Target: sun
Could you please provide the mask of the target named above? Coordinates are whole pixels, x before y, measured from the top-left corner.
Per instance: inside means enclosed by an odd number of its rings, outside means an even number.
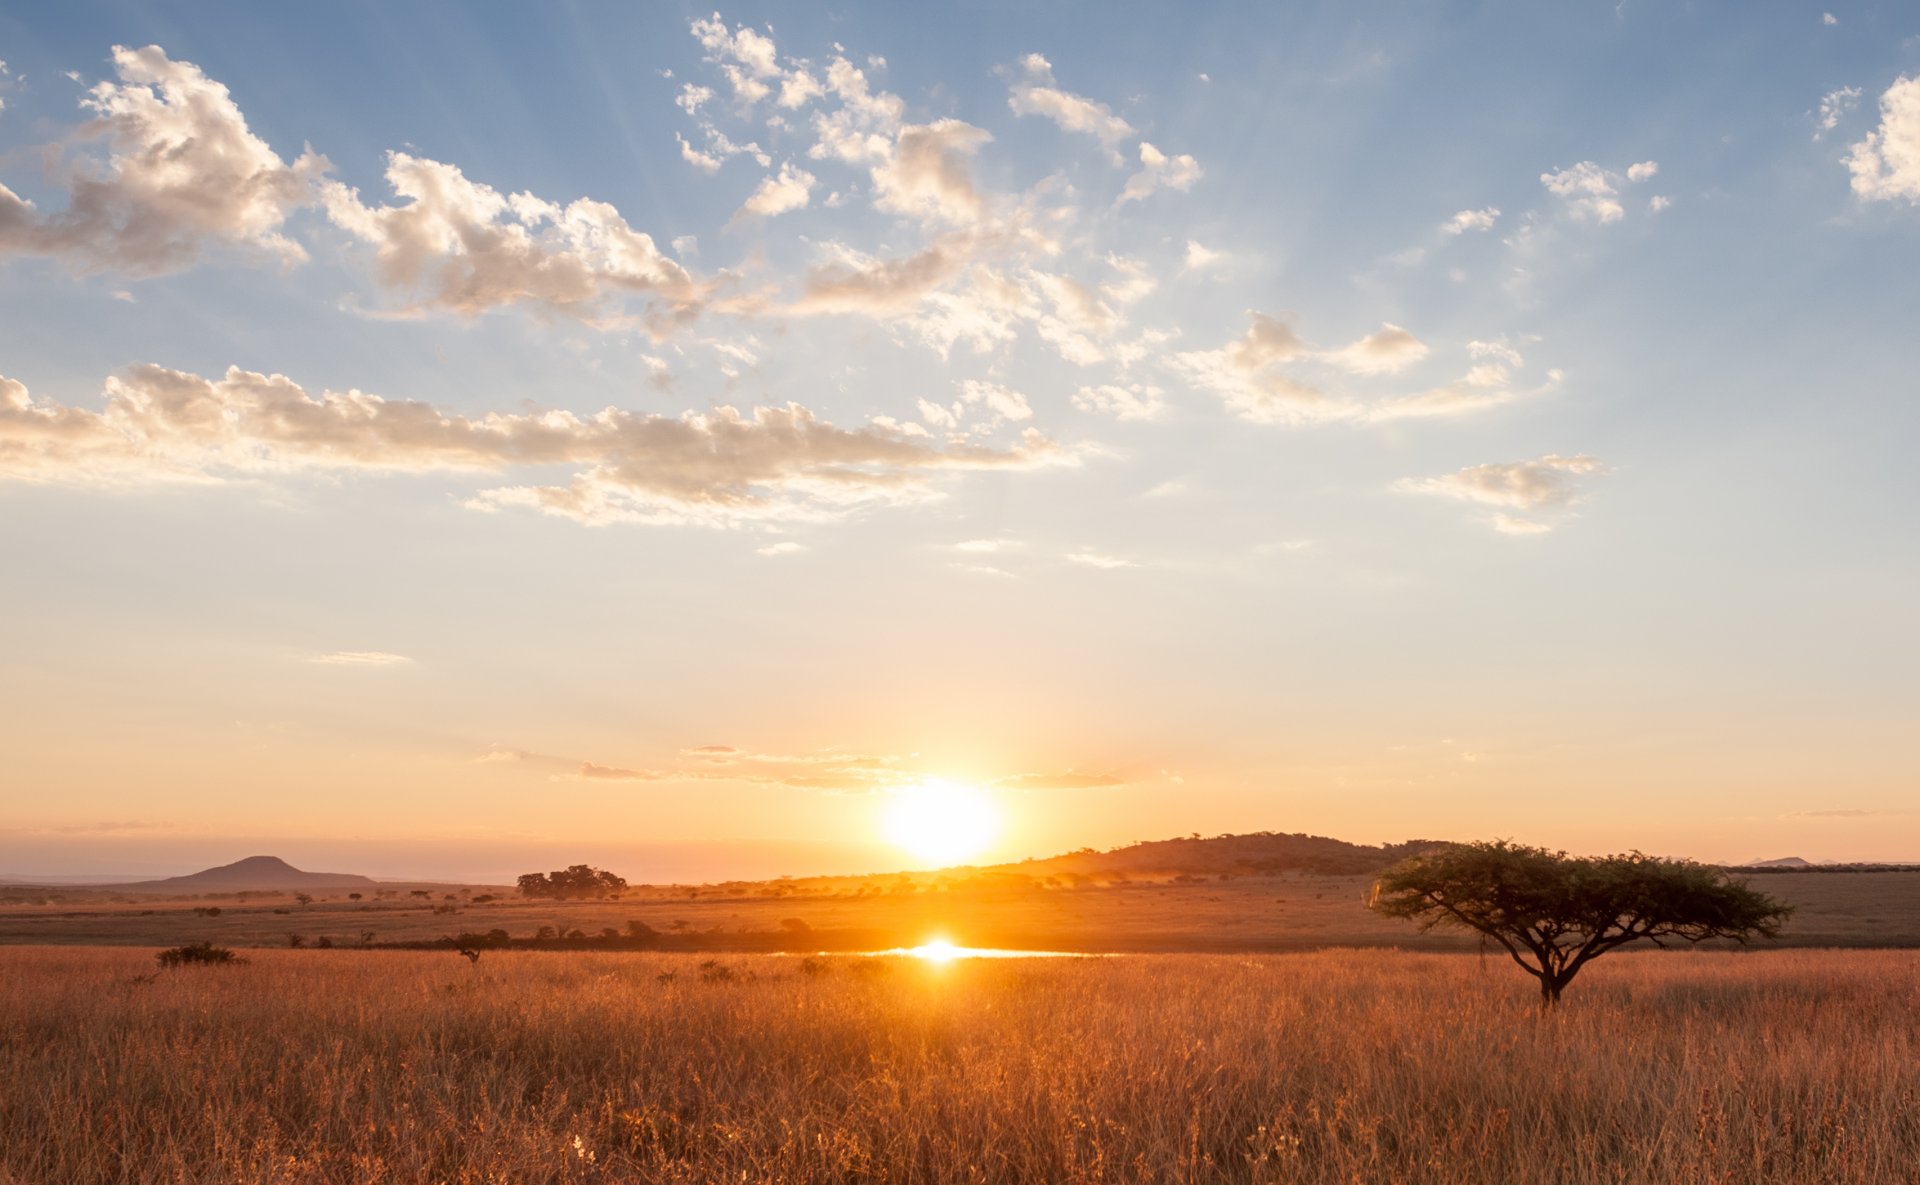
[[[985,850],[1000,833],[1001,813],[991,799],[978,788],[931,779],[892,791],[892,798],[884,818],[884,832],[889,841],[929,866],[943,867],[969,861]]]

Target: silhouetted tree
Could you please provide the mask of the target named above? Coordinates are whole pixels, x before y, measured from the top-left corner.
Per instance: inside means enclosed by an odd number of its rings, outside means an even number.
[[[583,863],[547,874],[531,873],[520,876],[517,883],[520,891],[525,897],[558,899],[575,898],[599,898],[618,893],[628,887],[625,879],[611,872],[594,869]]]
[[[1589,858],[1501,841],[1446,845],[1406,859],[1385,870],[1375,882],[1368,906],[1384,915],[1416,920],[1423,931],[1443,925],[1477,932],[1500,944],[1518,965],[1540,983],[1543,1008],[1556,1004],[1567,984],[1590,960],[1629,943],[1646,941],[1663,947],[1669,939],[1695,943],[1718,937],[1744,943],[1753,936],[1775,937],[1792,910],[1719,869],[1637,853]]]

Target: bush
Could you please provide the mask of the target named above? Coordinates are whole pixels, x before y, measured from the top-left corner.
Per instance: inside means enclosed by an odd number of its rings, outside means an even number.
[[[228,948],[214,946],[209,942],[203,941],[157,952],[156,959],[162,967],[169,968],[187,965],[229,965],[244,964],[247,960],[237,956]]]

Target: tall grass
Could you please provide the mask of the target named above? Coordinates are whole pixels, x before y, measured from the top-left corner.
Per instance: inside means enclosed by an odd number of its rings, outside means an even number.
[[[732,978],[701,974],[701,956],[490,953],[474,968],[450,953],[262,951],[246,966],[154,970],[150,952],[15,948],[0,954],[0,1182],[68,1185],[113,1182],[943,1182],[1905,1182],[1920,1169],[1920,958],[1911,952],[1616,954],[1582,975],[1558,1015],[1539,1016],[1531,981],[1491,959],[1380,951],[1249,957],[1178,956],[921,964],[908,960],[728,958]]]

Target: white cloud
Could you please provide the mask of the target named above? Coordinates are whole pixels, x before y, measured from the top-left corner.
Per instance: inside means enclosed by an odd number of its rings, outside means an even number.
[[[777,175],[764,178],[756,189],[742,205],[740,214],[768,217],[803,208],[809,204],[811,189],[817,180],[812,174],[796,168],[790,163],[783,163]]]
[[[837,110],[815,113],[812,122],[817,141],[808,154],[815,159],[836,159],[852,164],[882,162],[892,155],[895,137],[901,126],[904,108],[902,99],[885,91],[873,92],[863,72],[843,58],[835,58],[826,72],[826,88],[841,103]]]
[[[1103,570],[1114,570],[1138,567],[1138,563],[1118,557],[1083,549],[1066,555],[1066,559],[1071,563]]]
[[[1106,105],[1056,88],[1049,61],[1038,54],[1029,54],[1022,61],[1023,77],[1012,84],[1009,106],[1016,115],[1038,115],[1050,119],[1064,130],[1093,136],[1106,148],[1116,164],[1122,162],[1116,147],[1136,133],[1131,125]]]
[[[1629,182],[1638,182],[1657,175],[1659,167],[1656,161],[1646,161],[1631,165],[1627,170],[1626,175]]]
[[[1834,130],[1842,119],[1858,105],[1863,93],[1859,87],[1842,87],[1825,94],[1820,101],[1816,129],[1813,136],[1814,141],[1821,140],[1827,132]]]
[[[339,651],[310,655],[307,661],[321,665],[364,667],[387,667],[412,665],[415,660],[406,656],[392,653],[375,651]]]
[[[1899,78],[1882,95],[1879,102],[1881,121],[1877,128],[1852,146],[1847,160],[1853,192],[1868,200],[1906,199],[1909,203],[1920,204],[1920,75]]]
[[[1565,169],[1541,174],[1541,181],[1549,191],[1565,200],[1570,213],[1577,218],[1596,221],[1604,224],[1620,220],[1624,215],[1624,209],[1618,200],[1614,176],[1591,161],[1584,161]]]
[[[685,83],[675,100],[675,104],[690,115],[696,115],[705,103],[712,99],[714,93],[711,88],[690,83]]]
[[[1502,362],[1481,362],[1455,381],[1423,391],[1386,400],[1367,409],[1364,418],[1373,422],[1446,417],[1471,414],[1542,395],[1558,386],[1563,376],[1559,370],[1548,370],[1545,381],[1529,389],[1518,389],[1512,385],[1512,370]]]
[[[1408,331],[1392,323],[1383,323],[1380,330],[1323,357],[1351,373],[1369,375],[1397,373],[1428,355],[1429,348]]]
[[[719,157],[699,150],[683,137],[675,132],[675,138],[678,144],[682,159],[696,168],[711,175],[718,172],[723,162]]]
[[[1445,234],[1458,235],[1471,231],[1486,231],[1492,229],[1501,213],[1497,207],[1487,207],[1477,210],[1461,210],[1440,227]]]
[[[1647,206],[1649,213],[1658,213],[1667,209],[1672,205],[1672,199],[1665,195],[1655,195],[1649,198]]]
[[[104,143],[105,155],[49,156],[51,174],[69,190],[68,208],[46,215],[5,186],[0,186],[0,251],[63,256],[84,269],[153,274],[188,266],[211,244],[262,250],[289,264],[305,260],[306,251],[282,232],[289,214],[312,201],[312,185],[331,166],[309,149],[290,166],[252,132],[227,89],[190,63],[173,61],[156,45],[137,50],[116,46],[112,55],[118,82],[101,81],[80,102],[96,116],[73,141],[73,147]]]
[[[1071,397],[1074,407],[1089,413],[1107,415],[1122,421],[1143,421],[1157,418],[1164,410],[1163,393],[1160,388],[1143,384],[1083,386]]]
[[[945,236],[915,254],[904,258],[878,259],[842,246],[832,249],[831,261],[810,271],[804,282],[802,295],[791,307],[796,313],[859,313],[874,316],[898,315],[914,308],[931,293],[960,274],[969,262],[974,241],[967,235]]]
[[[1491,342],[1472,340],[1467,343],[1467,350],[1470,356],[1476,359],[1494,358],[1516,367],[1522,365],[1524,360],[1519,351],[1506,342]]]
[[[1522,518],[1504,513],[1496,512],[1490,519],[1491,524],[1496,531],[1503,534],[1524,536],[1550,533],[1553,529],[1553,525],[1546,522]]]
[[[1204,173],[1192,155],[1167,156],[1150,143],[1142,141],[1139,147],[1139,156],[1142,166],[1141,170],[1128,178],[1117,205],[1146,198],[1162,185],[1183,192],[1189,190]]]
[[[1325,418],[1340,411],[1326,395],[1280,372],[1280,365],[1310,356],[1311,352],[1287,323],[1258,312],[1251,312],[1248,333],[1220,349],[1176,354],[1171,362],[1197,385],[1221,396],[1228,410],[1241,418],[1258,422],[1299,422]]]
[[[990,133],[958,120],[946,119],[927,125],[911,125],[901,128],[892,155],[872,169],[877,209],[962,226],[978,223],[985,215],[984,201],[972,182],[967,162],[980,146],[992,140]]]
[[[1022,422],[1032,419],[1033,412],[1029,402],[1024,394],[1000,384],[978,380],[964,380],[959,384],[962,403],[969,407],[984,408],[990,413],[992,425],[997,425],[1002,422]]]
[[[403,205],[371,207],[362,203],[357,191],[334,181],[321,187],[327,213],[337,225],[376,248],[376,275],[383,284],[411,299],[413,307],[446,309],[471,316],[515,303],[581,317],[595,316],[612,297],[641,293],[675,305],[694,301],[697,290],[686,270],[658,250],[651,236],[631,228],[612,205],[584,198],[563,207],[523,192],[505,197],[488,186],[468,180],[457,166],[392,152],[385,177]]]
[[[1831,12],[1823,12],[1822,19],[1823,25],[1830,26],[1835,26],[1839,24],[1838,18]]]
[[[1056,446],[1030,430],[1010,449],[968,444],[943,447],[878,426],[847,430],[823,421],[798,403],[741,412],[729,407],[671,417],[610,408],[586,417],[554,408],[474,417],[424,404],[350,391],[310,395],[289,379],[232,368],[218,381],[154,366],[138,366],[106,383],[106,405],[100,412],[32,400],[18,381],[0,380],[0,480],[116,486],[157,481],[217,481],[230,474],[266,476],[307,472],[500,472],[568,466],[575,474],[563,487],[525,485],[481,490],[466,504],[482,511],[520,505],[594,524],[622,521],[728,526],[748,520],[829,519],[864,504],[913,501],[927,496],[926,478],[943,471],[1031,466],[1060,460]]]
[[[1225,253],[1207,248],[1197,241],[1189,240],[1186,246],[1183,265],[1187,270],[1196,271],[1209,268],[1225,259]]]
[[[1438,496],[1509,511],[1532,513],[1562,510],[1579,500],[1584,480],[1607,473],[1606,466],[1592,456],[1547,454],[1531,461],[1475,465],[1441,477],[1401,480],[1393,488],[1401,492]],[[1552,529],[1553,523],[1500,512],[1490,520],[1497,530],[1510,534],[1542,533]]]
[[[782,541],[763,546],[756,549],[756,554],[765,557],[778,557],[799,554],[804,552],[808,549],[803,545],[792,541]]]
[[[778,91],[775,100],[778,106],[792,110],[823,94],[822,86],[801,63],[782,67],[773,39],[746,25],[730,33],[719,12],[709,18],[691,22],[690,31],[708,52],[707,60],[719,66],[741,107],[749,108]]]

